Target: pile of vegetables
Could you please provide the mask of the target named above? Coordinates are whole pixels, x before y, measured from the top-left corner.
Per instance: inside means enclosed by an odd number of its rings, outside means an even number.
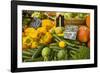
[[[64,37],[64,31],[65,29],[63,25],[62,27],[60,23],[59,26],[56,26],[56,20],[54,18],[56,18],[56,13],[52,12],[54,14],[50,14],[50,12],[47,12],[48,14],[45,15],[46,12],[42,12],[27,11],[23,11],[23,23],[22,40],[22,58],[23,62],[29,62],[46,61],[50,61],[67,60],[74,60],[85,59],[89,59],[90,57],[90,33],[89,29],[90,27],[89,20],[89,16],[86,17],[86,14],[77,14],[74,13],[73,16],[72,15],[72,13],[63,13],[66,17],[71,18],[70,17],[76,17],[78,15],[78,17],[87,19],[86,20],[86,25],[80,25],[78,29],[77,39],[76,40],[66,39]],[[50,16],[47,15],[51,15],[53,16],[53,19],[52,20]]]

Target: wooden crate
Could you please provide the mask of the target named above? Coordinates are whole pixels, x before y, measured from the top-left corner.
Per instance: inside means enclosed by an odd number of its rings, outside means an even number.
[[[64,20],[64,24],[65,26],[68,25],[72,24],[75,25],[86,25],[86,20],[84,19],[77,19],[71,18],[73,19],[68,19]]]

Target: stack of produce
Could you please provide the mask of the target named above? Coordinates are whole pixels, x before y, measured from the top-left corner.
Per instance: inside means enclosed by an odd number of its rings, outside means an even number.
[[[46,61],[50,61],[67,60],[74,60],[85,59],[89,59],[90,57],[90,48],[89,50],[90,46],[89,46],[90,44],[90,29],[89,31],[90,25],[89,20],[89,16],[85,17],[86,21],[86,25],[82,25],[78,26],[77,31],[76,39],[72,40],[73,39],[69,39],[64,37],[65,35],[64,33],[66,29],[65,26],[61,26],[61,24],[58,25],[60,26],[56,26],[55,22],[56,21],[51,19],[47,16],[43,17],[43,13],[41,12],[37,13],[33,12],[32,14],[31,12],[31,18],[28,18],[31,20],[26,22],[28,23],[25,23],[26,26],[23,26],[23,29],[24,27],[22,34],[23,32],[22,41],[23,41],[22,44],[23,51],[22,52],[22,58],[23,62],[29,62]],[[53,18],[55,14],[56,17],[55,13],[53,13]],[[48,15],[51,15],[50,13],[50,11]],[[46,13],[45,11],[44,13]],[[24,20],[23,23],[24,24]]]

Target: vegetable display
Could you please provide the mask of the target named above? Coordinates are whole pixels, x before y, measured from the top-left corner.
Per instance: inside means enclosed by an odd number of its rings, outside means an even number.
[[[45,61],[49,61],[70,60],[90,59],[90,20],[89,16],[90,17],[88,13],[83,13],[67,12],[61,13],[55,12],[37,11],[29,11],[25,10],[23,11],[22,24],[22,57],[22,61],[25,62],[34,62]],[[84,22],[84,24],[80,23],[76,23],[77,21],[73,21],[77,19],[77,20],[83,20]],[[68,20],[72,21],[69,23],[63,23]],[[60,18],[59,16],[60,14]]]

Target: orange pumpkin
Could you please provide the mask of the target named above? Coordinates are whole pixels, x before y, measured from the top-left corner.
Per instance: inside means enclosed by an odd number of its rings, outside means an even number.
[[[79,27],[78,36],[78,40],[81,42],[87,42],[89,39],[90,32],[88,28],[85,26],[81,26]]]
[[[86,24],[90,29],[90,17],[89,14],[86,18]]]

